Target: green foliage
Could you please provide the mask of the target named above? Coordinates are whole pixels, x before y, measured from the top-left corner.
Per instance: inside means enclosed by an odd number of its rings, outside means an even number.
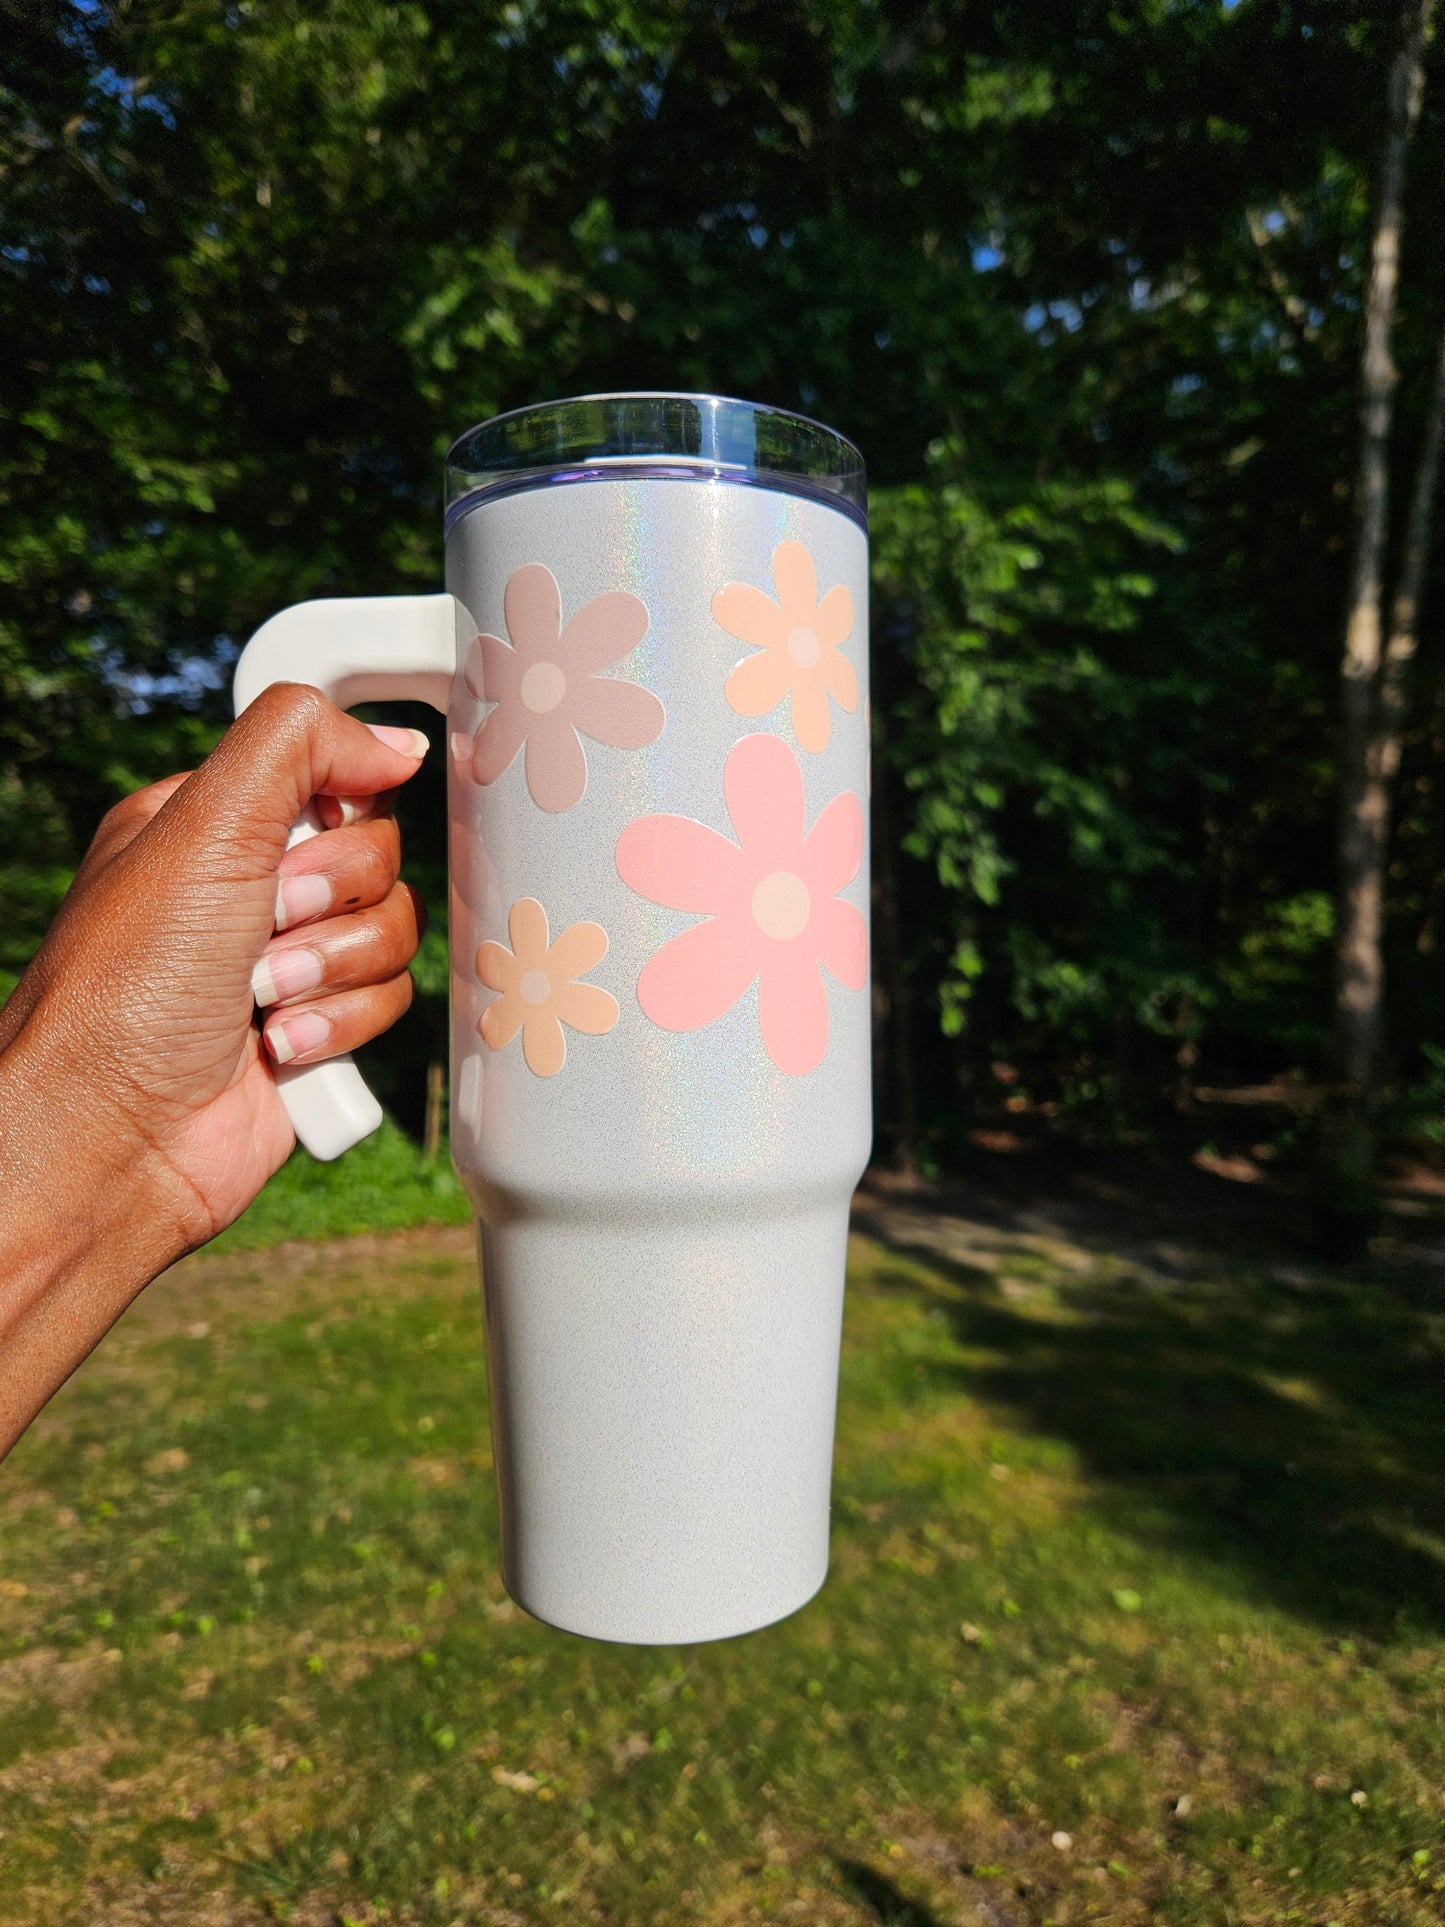
[[[1362,261],[1390,9],[1296,0],[958,9],[927,0],[727,0],[478,0],[245,0],[231,8],[0,2],[0,923],[0,995],[32,951],[96,819],[123,789],[196,760],[223,721],[229,661],[260,618],[298,596],[399,590],[438,579],[438,462],[451,436],[492,411],[556,393],[651,385],[753,394],[836,422],[863,446],[875,487],[877,838],[892,926],[878,933],[890,1062],[916,1069],[925,1136],[946,1156],[957,1135],[959,1093],[1002,1050],[1068,1103],[1087,1087],[1137,1109],[1175,1083],[1181,1048],[1212,1081],[1313,1067],[1328,999],[1315,953],[1284,965],[1279,910],[1331,889],[1333,672],[1343,588]],[[1423,648],[1403,777],[1388,927],[1397,1055],[1407,1079],[1445,1022],[1440,975],[1445,697],[1432,630]],[[1445,280],[1430,194],[1445,155],[1438,46],[1411,166],[1400,337],[1400,479],[1412,461]],[[412,856],[439,906],[445,850],[436,796],[406,819]],[[398,1093],[438,1049],[432,1010],[386,1059]],[[902,1099],[883,1081],[885,1143]]]
[[[1122,992],[1141,1004],[1157,989],[1157,975],[1137,955],[1164,949],[1158,933],[1139,928],[1142,880],[1168,862],[1171,838],[1167,824],[1151,820],[1128,764],[1128,750],[1150,726],[1166,726],[1175,680],[1141,631],[1141,607],[1152,592],[1151,551],[1177,551],[1178,537],[1139,509],[1127,484],[1112,482],[1039,484],[1025,498],[992,505],[955,476],[963,466],[960,450],[944,444],[931,449],[924,482],[879,494],[874,505],[875,574],[885,645],[907,658],[910,685],[891,707],[885,759],[913,800],[904,850],[931,863],[944,889],[996,915],[974,918],[975,938],[956,949],[938,987],[945,1030],[958,1035],[972,985],[987,972],[1003,978],[1016,1013],[1064,1034],[1086,1031]],[[1020,904],[1023,867],[1044,889]]]
[[[1219,981],[1234,1003],[1236,1021],[1244,1025],[1252,1016],[1262,1032],[1302,1055],[1307,1052],[1324,1000],[1332,963],[1330,944],[1334,929],[1334,902],[1324,891],[1308,891],[1267,908],[1257,926],[1241,935],[1237,956],[1222,963]]]
[[[421,1224],[469,1222],[472,1210],[448,1157],[429,1158],[394,1124],[386,1120],[378,1131],[339,1160],[320,1164],[299,1147],[242,1217],[215,1242],[221,1250],[250,1250],[286,1240],[335,1238],[365,1231],[388,1231]]]
[[[1445,1047],[1431,1042],[1421,1044],[1420,1053],[1423,1065],[1423,1075],[1400,1094],[1395,1121],[1397,1127],[1439,1145],[1445,1145]]]

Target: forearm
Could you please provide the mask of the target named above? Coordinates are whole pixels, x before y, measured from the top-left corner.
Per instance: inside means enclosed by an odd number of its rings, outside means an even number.
[[[371,804],[414,776],[427,746],[417,731],[355,722],[314,690],[276,684],[255,701],[198,770],[169,777],[121,801],[105,818],[41,949],[0,1016],[0,1456],[154,1275],[238,1217],[295,1144],[256,1020],[259,999],[271,1056],[280,1062],[334,1058],[375,1036],[407,1008],[421,910],[398,876],[400,849],[394,820]],[[329,799],[346,822],[287,852],[288,830],[310,798]]]
[[[87,1093],[31,1022],[0,1054],[0,1458],[5,1454],[48,1398],[83,1360],[147,1282],[179,1256],[186,1243],[170,1212],[149,1194],[150,1175],[132,1140],[87,1099]]]

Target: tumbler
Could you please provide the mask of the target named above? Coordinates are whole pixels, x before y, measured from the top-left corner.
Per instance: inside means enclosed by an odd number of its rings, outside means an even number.
[[[833,430],[786,411],[715,396],[617,393],[542,404],[493,419],[459,438],[446,461],[445,594],[302,603],[264,624],[237,664],[237,709],[275,680],[310,682],[342,703],[411,696],[448,715],[452,1152],[478,1221],[504,1584],[521,1606],[557,1627],[609,1640],[674,1644],[739,1634],[786,1616],[824,1581],[849,1199],[869,1154],[867,551],[864,471],[858,452]],[[276,1074],[299,1137],[317,1156],[334,1156],[375,1126],[380,1114],[349,1059]]]

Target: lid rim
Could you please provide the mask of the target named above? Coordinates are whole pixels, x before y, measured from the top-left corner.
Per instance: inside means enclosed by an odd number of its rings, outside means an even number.
[[[587,404],[618,405],[677,402],[741,412],[749,418],[783,420],[819,439],[823,445],[818,451],[823,473],[836,478],[842,489],[866,502],[866,466],[859,448],[832,426],[794,410],[743,398],[698,391],[620,390],[561,397],[504,411],[472,426],[453,440],[446,453],[445,470],[448,497],[454,499],[453,481],[489,473],[509,473],[506,464],[489,464],[466,459],[463,453],[488,431],[504,430],[507,424]],[[551,457],[558,464],[647,458],[636,452],[619,449],[613,454],[585,449],[586,436],[579,436],[576,451]],[[801,464],[760,462],[755,458],[735,465],[765,474],[795,474],[807,478],[811,472]],[[679,447],[649,451],[661,459],[702,460],[718,465],[719,455]],[[605,434],[596,438],[603,445],[609,438]]]

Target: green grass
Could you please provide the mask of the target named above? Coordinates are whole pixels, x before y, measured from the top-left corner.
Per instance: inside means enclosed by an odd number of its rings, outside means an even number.
[[[377,1131],[338,1160],[321,1164],[298,1147],[242,1217],[215,1242],[214,1250],[260,1249],[292,1238],[335,1238],[366,1231],[387,1231],[434,1223],[466,1223],[471,1209],[448,1155],[431,1159],[388,1118]]]
[[[17,1450],[0,1481],[0,1913],[6,1923],[691,1923],[990,1924],[1275,1922],[1408,1927],[1445,1918],[1445,1587],[1441,1454],[1445,1321],[1384,1283],[1226,1266],[1183,1278],[1005,1237],[978,1267],[946,1267],[856,1241],[842,1390],[832,1575],[820,1598],[789,1622],[742,1640],[687,1650],[610,1649],[535,1625],[501,1594],[476,1278],[458,1235],[393,1245],[199,1258],[163,1283]]]

